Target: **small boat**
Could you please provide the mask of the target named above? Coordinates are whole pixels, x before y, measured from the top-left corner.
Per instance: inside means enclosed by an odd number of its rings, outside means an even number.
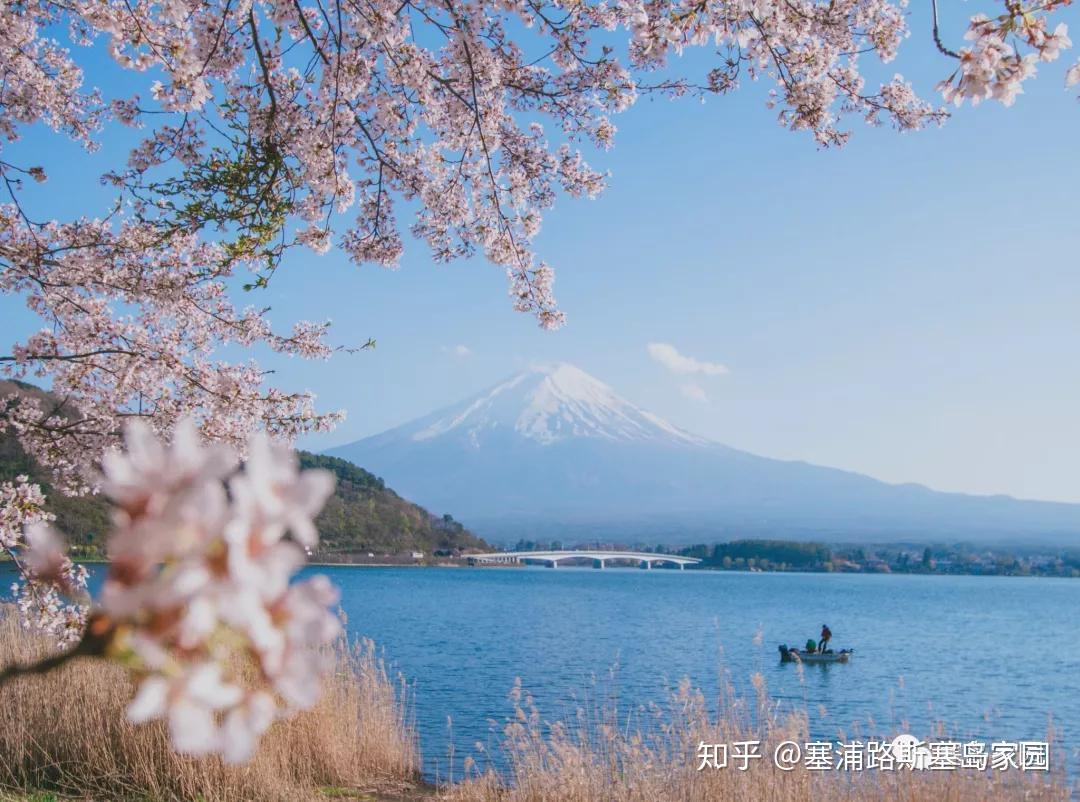
[[[837,652],[830,650],[823,653],[802,651],[796,648],[789,648],[785,643],[779,647],[781,662],[822,663],[848,663],[854,651],[846,648]]]

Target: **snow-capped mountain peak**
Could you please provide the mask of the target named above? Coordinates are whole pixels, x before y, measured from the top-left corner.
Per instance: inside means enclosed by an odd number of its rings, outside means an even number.
[[[452,434],[465,435],[474,446],[479,446],[488,432],[513,433],[540,444],[549,444],[573,438],[594,438],[615,441],[668,441],[685,445],[701,445],[707,442],[630,403],[616,394],[610,387],[575,366],[565,363],[532,368],[459,405],[425,420],[423,426],[412,433],[411,440],[421,442]]]
[[[621,398],[611,388],[572,365],[558,364],[527,370],[465,401],[381,433],[330,451],[381,476],[406,497],[440,514],[450,512],[482,535],[512,543],[523,537],[592,541],[678,543],[746,537],[858,540],[1031,538],[1036,536],[1074,544],[1080,536],[1080,506],[938,493],[919,485],[891,485],[851,472],[758,456],[691,435]]]

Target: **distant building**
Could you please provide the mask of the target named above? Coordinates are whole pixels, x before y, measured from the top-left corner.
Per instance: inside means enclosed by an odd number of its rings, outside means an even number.
[[[422,560],[425,556],[423,551],[412,551],[410,556],[414,560]]]

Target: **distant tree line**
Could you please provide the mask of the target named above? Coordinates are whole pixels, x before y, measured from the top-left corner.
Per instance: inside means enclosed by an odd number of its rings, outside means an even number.
[[[831,560],[831,550],[823,543],[774,540],[749,539],[717,544],[712,546],[700,544],[682,550],[680,554],[701,559],[702,567],[723,568],[760,568],[764,570],[806,570],[825,567]]]
[[[1080,551],[1028,545],[1012,548],[1004,546],[989,547],[966,543],[947,545],[901,544],[869,545],[847,544],[830,546],[819,542],[799,542],[776,540],[748,539],[713,545],[699,544],[681,549],[680,555],[701,559],[701,568],[736,570],[851,572],[1080,577]]]

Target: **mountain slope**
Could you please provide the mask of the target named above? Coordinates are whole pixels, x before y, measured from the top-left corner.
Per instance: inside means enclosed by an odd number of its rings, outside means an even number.
[[[435,550],[476,549],[490,550],[489,546],[449,515],[437,517],[386,487],[383,480],[345,460],[301,451],[299,455],[302,468],[320,468],[332,471],[337,479],[335,491],[316,520],[320,536],[319,556],[340,556],[348,554],[395,554],[406,551],[419,550],[429,555]]]
[[[852,472],[755,456],[690,434],[620,398],[612,389],[571,365],[560,365],[524,372],[470,399],[384,433],[328,451],[367,466],[385,476],[406,495],[435,510],[452,509],[486,537],[512,542],[523,536],[678,543],[697,539],[754,536],[848,539],[1020,539],[1059,540],[1080,537],[1080,505],[940,493],[918,485],[891,485]]]
[[[20,475],[27,475],[46,492],[48,510],[56,516],[55,526],[68,537],[73,557],[99,557],[103,555],[104,542],[110,526],[109,506],[102,496],[90,496],[75,498],[52,492],[49,472],[43,469],[25,453],[12,433],[0,429],[0,481],[11,481]],[[30,396],[42,401],[45,408],[59,399],[34,385],[18,381],[0,380],[0,399],[13,395]]]
[[[316,520],[321,539],[318,558],[345,558],[350,555],[391,554],[417,550],[430,554],[437,549],[490,548],[450,516],[436,517],[387,488],[383,480],[345,460],[300,451],[299,456],[303,468],[317,467],[332,471],[338,477],[335,491]],[[0,432],[0,481],[9,480],[20,474],[28,475],[46,490],[49,510],[57,515],[57,528],[69,538],[74,556],[103,557],[104,541],[109,528],[109,506],[103,497],[70,498],[50,492],[49,474],[28,457],[12,434]],[[0,398],[15,392],[51,398],[45,391],[21,382],[0,381]]]

